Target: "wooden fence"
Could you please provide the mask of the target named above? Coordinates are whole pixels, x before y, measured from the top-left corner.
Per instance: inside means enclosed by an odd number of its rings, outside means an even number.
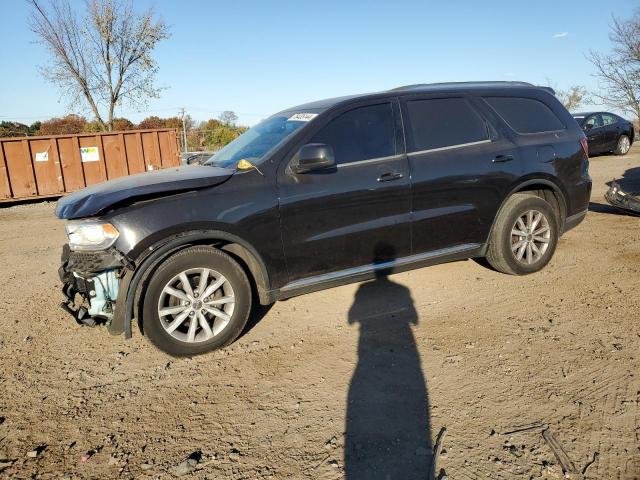
[[[41,137],[24,137],[0,138],[0,202],[50,196],[59,196],[102,181],[145,171],[178,166],[180,162],[177,129],[153,129],[98,133],[61,135]]]

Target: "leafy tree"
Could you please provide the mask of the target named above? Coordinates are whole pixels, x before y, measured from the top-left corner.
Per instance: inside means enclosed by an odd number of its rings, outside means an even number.
[[[113,130],[119,131],[135,129],[137,127],[131,121],[125,118],[114,118],[113,123]]]
[[[141,13],[134,12],[132,0],[87,0],[84,15],[78,15],[72,8],[69,0],[28,0],[32,7],[30,27],[50,55],[50,63],[42,69],[43,76],[61,89],[63,96],[68,97],[73,106],[84,105],[91,111],[102,130],[112,130],[114,126],[114,115],[116,107],[126,103],[139,107],[145,106],[149,98],[157,98],[160,90],[153,85],[158,68],[152,54],[159,41],[169,38],[168,28],[163,21],[154,18],[154,13],[151,9]]]
[[[163,124],[163,119],[157,116],[150,116],[141,121],[138,125],[138,129],[148,129],[163,128],[164,122]]]
[[[41,123],[43,122],[37,121],[33,123],[28,127],[28,133],[31,135],[38,135],[41,127]]]
[[[25,136],[31,133],[28,126],[18,122],[2,121],[0,124],[0,137],[4,137]]]
[[[588,54],[588,58],[596,69],[595,75],[598,79],[600,84],[600,91],[593,94],[596,99],[619,110],[633,113],[640,120],[640,8],[630,18],[625,20],[615,17],[611,26],[610,40],[613,46],[612,52],[603,54],[592,51]]]
[[[566,90],[560,89],[556,89],[556,95],[568,111],[575,111],[584,104],[589,102],[589,95],[585,87],[580,85],[573,85]]]
[[[70,114],[63,117],[56,117],[48,120],[41,123],[39,133],[41,135],[52,135],[71,134],[75,134],[83,132],[87,124],[86,118],[75,114]]]
[[[175,128],[182,129],[182,119],[179,117],[175,117],[163,118],[156,116],[151,116],[146,118],[139,123],[137,128],[144,129],[169,128]],[[188,130],[193,128],[194,122],[188,114],[185,118],[185,124]]]
[[[225,111],[220,114],[219,119],[224,125],[230,126],[234,126],[236,121],[237,121],[238,117],[233,111]]]

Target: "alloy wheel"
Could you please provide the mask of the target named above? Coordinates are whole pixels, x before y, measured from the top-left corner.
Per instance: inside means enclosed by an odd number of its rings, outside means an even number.
[[[627,154],[630,148],[630,141],[628,137],[624,136],[622,136],[619,141],[619,148],[621,155]]]
[[[165,331],[180,342],[195,343],[209,340],[222,332],[229,323],[233,314],[236,299],[232,285],[223,275],[214,270],[206,268],[197,268],[183,271],[171,279],[165,286],[160,295],[158,306],[158,313],[161,324]]]
[[[511,251],[517,261],[529,265],[536,263],[543,257],[549,246],[551,239],[551,230],[548,219],[542,212],[535,210],[530,210],[519,216],[513,226],[511,232]]]

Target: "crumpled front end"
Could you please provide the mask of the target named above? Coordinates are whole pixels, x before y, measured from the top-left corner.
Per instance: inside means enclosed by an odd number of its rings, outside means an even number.
[[[624,211],[629,214],[640,216],[640,198],[636,197],[625,191],[616,182],[612,182],[609,189],[605,194],[606,200],[613,206]]]
[[[59,273],[60,278],[63,284],[63,292],[65,299],[61,305],[65,311],[71,314],[78,323],[92,326],[100,323],[109,324],[113,318],[121,279],[124,275],[126,270],[126,260],[113,248],[103,251],[92,252],[72,251],[67,243],[63,248]]]

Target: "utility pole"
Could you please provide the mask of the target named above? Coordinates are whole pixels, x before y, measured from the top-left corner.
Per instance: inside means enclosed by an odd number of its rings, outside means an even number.
[[[183,153],[187,153],[187,138],[186,129],[185,114],[185,110],[183,107],[181,110],[182,123],[183,131]]]

